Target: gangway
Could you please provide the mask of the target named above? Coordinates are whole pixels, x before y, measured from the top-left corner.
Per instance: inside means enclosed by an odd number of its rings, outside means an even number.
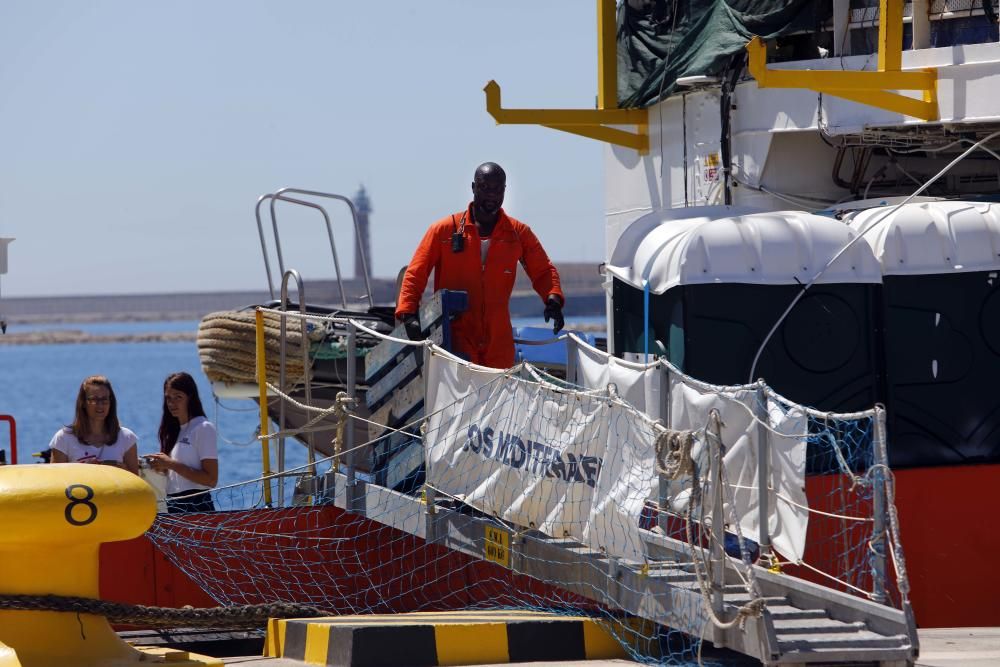
[[[339,465],[325,475],[324,501],[434,545],[497,564],[593,602],[681,632],[760,660],[765,665],[843,664],[900,667],[913,664],[919,653],[915,621],[905,596],[900,609],[773,570],[760,564],[749,565],[723,552],[719,538],[710,550],[652,529],[639,530],[649,559],[641,562],[611,557],[570,538],[559,538],[483,515],[423,484],[422,460],[407,449],[420,444],[417,431],[403,432],[396,428],[424,413],[421,350],[401,342],[405,335],[400,327],[397,340],[386,339],[368,353],[365,366],[369,407],[387,426],[370,425],[370,435],[396,441],[397,447],[384,449],[381,468],[391,468],[398,455],[396,476],[381,475],[366,482]],[[454,294],[438,293],[420,313],[425,332],[436,343],[446,343],[452,312],[464,310],[464,302]],[[885,513],[888,503],[876,498],[873,511]],[[885,576],[885,565],[874,567],[876,578]],[[712,523],[721,527],[726,521],[717,514]],[[398,446],[400,435],[408,446]],[[722,483],[714,486],[721,495]]]
[[[704,433],[710,465],[701,487],[714,496],[709,515],[702,517],[697,538],[692,538],[693,517],[687,516],[687,540],[663,529],[664,523],[637,528],[645,555],[642,561],[610,555],[571,537],[557,537],[491,516],[426,484],[419,424],[426,412],[424,378],[431,354],[429,343],[408,341],[401,326],[389,337],[369,329],[357,320],[345,320],[348,336],[373,335],[383,340],[369,351],[360,370],[349,374],[344,398],[364,395],[375,464],[373,474],[361,474],[354,468],[365,445],[353,447],[351,429],[340,429],[332,468],[317,481],[315,503],[333,506],[380,527],[379,543],[414,541],[446,550],[533,580],[615,617],[656,624],[771,665],[874,665],[896,667],[914,664],[919,652],[915,621],[905,592],[905,572],[885,480],[884,412],[875,411],[870,533],[863,539],[872,586],[866,597],[826,586],[774,569],[765,557],[752,565],[745,548],[740,559],[723,551],[729,516],[722,495],[725,482],[721,420],[713,409]],[[451,318],[467,306],[462,293],[437,292],[420,312],[421,327],[431,343],[448,346]],[[898,609],[886,603],[886,541],[890,536],[901,596]]]

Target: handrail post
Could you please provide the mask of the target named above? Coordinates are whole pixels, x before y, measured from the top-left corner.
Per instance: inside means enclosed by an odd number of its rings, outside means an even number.
[[[724,450],[721,433],[721,419],[717,410],[712,409],[709,416],[709,429],[711,433],[709,438],[710,474],[713,495],[710,556],[712,565],[711,574],[711,582],[712,594],[711,605],[716,617],[722,619],[724,611],[725,559],[724,543],[725,539],[724,498],[722,484],[722,470]],[[715,626],[713,640],[716,647],[725,647],[725,632]]]
[[[285,438],[284,433],[286,429],[286,403],[284,399],[279,397],[278,437],[277,442],[278,498],[278,506],[284,506],[285,490]],[[287,333],[287,315],[283,314],[279,321],[279,363],[278,388],[282,393],[286,392],[286,375],[287,353],[286,349]],[[287,293],[289,272],[283,272],[280,288],[280,310],[287,314],[288,295]]]
[[[264,330],[264,312],[259,306],[256,310],[256,361],[259,392],[260,420],[260,429],[262,453],[263,494],[265,505],[270,507],[272,503],[271,497],[270,480],[271,475],[268,437],[267,388],[265,339]]]
[[[771,472],[770,467],[770,447],[769,412],[767,402],[768,398],[763,380],[758,380],[757,403],[755,414],[758,421],[757,425],[758,491],[759,531],[758,539],[760,559],[770,558],[771,547],[769,529],[769,516],[770,512],[769,501]]]
[[[347,466],[346,475],[347,480],[346,487],[346,505],[350,511],[364,512],[364,504],[360,501],[361,491],[356,475],[356,468],[355,463],[357,452],[353,451],[354,445],[354,422],[349,420],[348,413],[343,411],[343,419],[347,422],[344,426],[344,447],[347,453],[343,460]],[[357,328],[351,320],[347,322],[347,368],[346,391],[350,399],[356,399],[357,369]]]
[[[11,458],[11,465],[17,465],[17,435],[16,422],[13,415],[5,415],[0,415],[0,421],[6,421],[9,425],[10,440]]]
[[[290,269],[282,275],[281,296],[281,310],[287,314],[288,308],[288,281],[290,277],[295,280],[298,295],[300,319],[301,352],[303,371],[303,382],[306,407],[312,407],[308,330],[306,317],[307,313],[303,281],[300,274],[294,269]],[[286,357],[287,329],[286,325],[287,315],[283,315],[281,321],[280,349],[281,353],[280,382],[282,391],[286,391]],[[308,431],[305,435],[308,452],[308,471],[313,485],[316,477],[314,433]],[[281,472],[283,472],[284,438],[279,439]],[[282,401],[280,411],[282,421],[280,429],[284,430],[284,401]],[[278,483],[283,492],[283,477]],[[307,412],[305,416],[307,422],[309,416]],[[285,498],[282,492],[281,503]],[[316,495],[314,489],[310,496]]]
[[[874,420],[874,450],[873,493],[873,533],[871,545],[871,556],[873,581],[872,598],[876,603],[884,604],[886,600],[886,520],[885,471],[888,464],[885,439],[885,409],[881,406],[876,406]]]
[[[564,342],[566,351],[566,357],[565,378],[568,383],[575,385],[579,385],[578,376],[578,345],[574,334],[566,335]]]
[[[266,200],[273,198],[274,194],[265,194],[258,198],[255,208],[255,215],[265,268],[269,291],[270,298],[272,301],[275,297],[270,263],[260,211],[261,204]],[[280,242],[276,235],[275,240],[276,245]]]

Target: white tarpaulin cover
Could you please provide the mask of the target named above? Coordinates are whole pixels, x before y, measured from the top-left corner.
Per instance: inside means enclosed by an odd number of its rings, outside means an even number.
[[[751,416],[757,401],[756,387],[741,391],[719,388],[699,387],[697,383],[683,381],[683,376],[660,362],[644,365],[623,361],[596,349],[578,344],[571,347],[575,352],[576,384],[587,389],[603,389],[613,382],[623,400],[654,418],[661,418],[669,383],[669,419],[663,420],[670,429],[699,431],[707,425],[711,409],[718,409],[724,425],[722,434],[726,452],[724,459],[728,481],[733,489],[734,508],[744,536],[754,540],[759,539],[758,464],[758,424]],[[792,561],[799,561],[803,554],[808,523],[807,500],[804,489],[806,418],[800,410],[784,411],[779,403],[769,400],[770,489],[768,496],[768,523],[772,544],[776,551]],[[685,510],[689,492],[682,492],[672,503],[672,508],[680,514]],[[706,511],[711,508],[712,494],[704,495]],[[701,454],[703,444],[695,448],[696,457]],[[656,501],[658,489],[651,492],[651,500]],[[798,437],[781,436],[777,433],[794,434]]]
[[[666,368],[669,378],[669,428],[679,430],[696,430],[705,427],[712,409],[718,410],[723,424],[722,440],[726,448],[724,459],[727,481],[733,491],[731,496],[726,492],[725,500],[740,518],[740,526],[743,536],[756,541],[759,535],[758,486],[758,448],[759,426],[751,412],[757,402],[756,389],[720,392],[720,388],[699,387],[687,382],[679,373]],[[768,495],[768,528],[773,549],[795,563],[802,559],[808,523],[808,503],[805,492],[806,429],[808,420],[800,409],[789,409],[768,398],[770,491]],[[684,512],[687,496],[677,497],[673,510]],[[711,508],[712,494],[706,491],[703,498],[706,508]],[[697,446],[693,456],[696,460],[703,454]],[[727,509],[726,518],[733,516]]]
[[[661,411],[664,404],[664,376],[658,363],[640,364],[622,360],[600,350],[579,343],[570,347],[569,354],[574,354],[576,374],[574,378],[568,378],[577,385],[586,389],[606,390],[609,384],[613,384],[622,400],[655,420],[661,417]]]
[[[426,405],[430,417],[425,435],[428,484],[449,495],[455,496],[486,513],[558,537],[569,536],[596,550],[604,549],[612,556],[641,561],[645,556],[638,528],[641,510],[655,483],[655,434],[650,424],[628,407],[605,397],[563,392],[552,387],[455,361],[434,353],[424,369],[428,379]]]

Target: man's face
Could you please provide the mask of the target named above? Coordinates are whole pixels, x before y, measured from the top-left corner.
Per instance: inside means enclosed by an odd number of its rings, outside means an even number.
[[[505,191],[505,179],[501,176],[488,174],[484,175],[477,174],[472,184],[475,206],[483,212],[492,215],[499,211],[503,203]]]

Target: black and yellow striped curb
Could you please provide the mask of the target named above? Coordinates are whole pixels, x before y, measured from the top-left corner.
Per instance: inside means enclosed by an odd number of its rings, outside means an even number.
[[[400,614],[300,619],[269,620],[265,649],[265,656],[300,660],[312,665],[326,665],[340,667],[381,667],[489,664],[495,663],[625,658],[625,651],[598,619],[525,611],[465,611],[461,612],[421,612]]]

